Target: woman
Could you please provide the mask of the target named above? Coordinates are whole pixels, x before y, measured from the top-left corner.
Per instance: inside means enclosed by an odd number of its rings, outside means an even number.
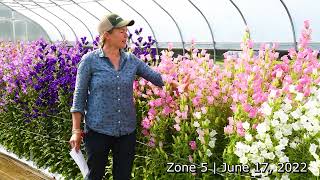
[[[139,75],[157,86],[162,87],[164,84],[160,74],[154,71],[147,65],[132,54],[124,52],[122,49],[126,47],[127,39],[127,26],[133,26],[134,20],[127,21],[115,14],[109,14],[99,22],[98,29],[101,41],[101,48],[84,55],[78,65],[75,90],[71,109],[73,125],[72,126],[72,135],[70,139],[70,145],[78,151],[80,147],[81,137],[80,123],[82,118],[85,118],[85,133],[84,142],[88,157],[88,162],[89,172],[86,179],[95,180],[101,180],[105,173],[105,168],[109,151],[112,150],[113,158],[113,176],[115,180],[129,180],[135,153],[136,133],[136,117],[135,106],[133,100],[133,83],[135,75]]]

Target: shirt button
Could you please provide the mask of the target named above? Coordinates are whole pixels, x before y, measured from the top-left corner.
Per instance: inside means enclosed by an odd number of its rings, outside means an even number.
[[[120,88],[121,87],[117,87],[118,91]]]
[[[122,122],[118,121],[119,124]]]
[[[117,75],[117,79],[118,78],[121,76]]]
[[[117,111],[120,112],[120,109]]]
[[[118,98],[118,101],[120,101],[120,98]]]

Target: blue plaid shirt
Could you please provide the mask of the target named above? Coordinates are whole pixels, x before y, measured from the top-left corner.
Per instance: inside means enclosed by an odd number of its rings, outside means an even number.
[[[136,129],[136,111],[133,99],[133,82],[135,78],[135,74],[141,76],[155,85],[160,87],[164,85],[160,74],[152,69],[145,63],[137,58],[135,55],[121,51],[120,56],[120,66],[118,71],[115,70],[108,57],[105,56],[101,48],[84,55],[78,65],[75,89],[73,99],[73,104],[69,112],[81,112],[85,118],[86,127],[100,133],[112,136],[119,136],[128,134],[132,132]]]

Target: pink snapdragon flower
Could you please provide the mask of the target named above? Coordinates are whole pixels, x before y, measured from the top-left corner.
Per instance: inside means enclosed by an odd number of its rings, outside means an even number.
[[[189,145],[192,150],[196,150],[197,146],[195,141],[191,141],[190,140]]]

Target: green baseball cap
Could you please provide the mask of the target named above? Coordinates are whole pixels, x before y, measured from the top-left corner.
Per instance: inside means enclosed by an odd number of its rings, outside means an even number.
[[[109,31],[114,28],[118,28],[126,26],[131,26],[135,23],[134,20],[126,20],[122,19],[119,15],[112,13],[103,17],[98,26],[98,31],[100,35],[104,33],[105,31]]]

